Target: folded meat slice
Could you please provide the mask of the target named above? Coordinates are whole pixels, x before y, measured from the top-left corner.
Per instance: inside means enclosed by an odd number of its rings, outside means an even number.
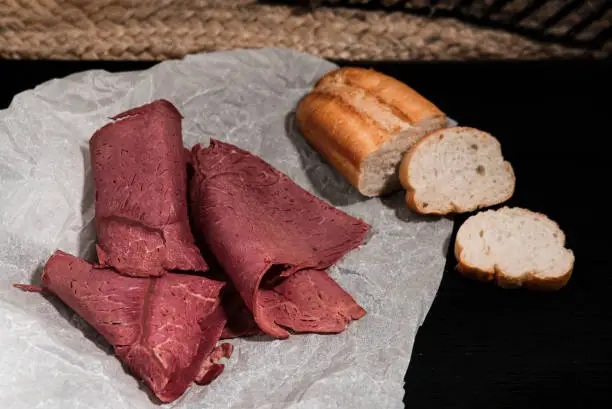
[[[274,337],[285,338],[289,336],[287,328],[297,331],[322,332],[341,332],[351,320],[361,317],[365,312],[349,295],[322,271],[362,243],[369,227],[366,223],[331,206],[304,190],[284,175],[259,158],[232,145],[213,140],[208,148],[198,145],[193,148],[191,162],[195,172],[190,183],[190,206],[194,228],[201,240],[206,243],[237,289],[261,330]]]
[[[355,303],[351,296],[340,287],[325,271],[308,269],[297,271],[275,285],[261,285],[258,297],[259,310],[266,316],[273,319],[275,323],[298,332],[336,333],[342,331],[351,320],[358,319],[365,315],[365,310]]]
[[[229,339],[262,334],[261,330],[257,325],[250,310],[246,306],[240,295],[239,295],[235,289],[228,286],[226,289],[223,304],[227,319],[227,323],[221,334],[221,339]]]
[[[186,159],[182,140],[181,115],[171,103],[165,100],[159,100],[127,111],[113,118],[115,122],[110,123],[95,132],[90,141],[90,150],[95,189],[95,221],[98,238],[97,252],[100,264],[114,268],[123,274],[135,276],[161,276],[167,270],[205,271],[207,266],[194,242],[188,219]]]
[[[136,376],[142,379],[160,401],[169,402],[179,398],[194,381],[202,384],[209,383],[223,371],[223,365],[216,362],[222,357],[230,357],[232,350],[231,344],[223,344],[216,346],[226,322],[226,317],[220,301],[224,283],[193,275],[168,273],[158,278],[139,278],[120,275],[111,269],[95,268],[89,263],[58,250],[49,258],[42,275],[42,289],[52,292],[73,309],[100,333],[113,347],[118,358],[125,363]],[[37,290],[32,286],[20,286],[26,290]]]

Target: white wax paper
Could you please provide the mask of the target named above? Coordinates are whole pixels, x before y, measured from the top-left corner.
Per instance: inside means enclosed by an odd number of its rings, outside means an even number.
[[[179,61],[165,61],[145,71],[117,73],[93,70],[50,81],[16,96],[9,108],[0,112],[0,405],[4,409],[38,408],[141,409],[157,407],[138,380],[126,372],[102,338],[56,298],[22,292],[10,286],[14,282],[37,283],[45,260],[58,248],[91,260],[94,241],[92,179],[88,147],[89,136],[115,114],[162,97],[174,103],[183,115],[183,137],[187,147],[213,137],[235,144],[263,158],[304,188],[374,226],[368,243],[330,269],[330,273],[368,312],[340,335],[297,335],[281,341],[260,337],[232,340],[236,348],[222,375],[209,386],[193,386],[178,400],[163,407],[184,408],[255,408],[262,409],[403,408],[403,378],[408,366],[416,332],[432,302],[440,282],[452,227],[451,219],[416,216],[406,208],[402,191],[386,199],[362,197],[309,146],[295,127],[294,106],[321,75],[336,67],[329,62],[309,55],[282,49],[263,49],[193,55]]]

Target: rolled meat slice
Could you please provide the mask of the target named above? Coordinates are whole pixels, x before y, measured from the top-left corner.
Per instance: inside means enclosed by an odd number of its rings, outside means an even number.
[[[190,183],[190,199],[193,225],[197,235],[208,247],[232,281],[262,331],[277,338],[289,337],[288,328],[298,332],[342,332],[352,319],[360,318],[365,312],[324,270],[362,243],[369,227],[366,223],[335,208],[307,192],[284,175],[259,158],[234,146],[213,139],[207,148],[198,145],[193,148],[191,162],[195,171]]]
[[[181,131],[181,115],[171,103],[165,100],[159,100],[127,111],[113,118],[115,122],[110,123],[95,132],[90,141],[90,150],[95,188],[95,222],[98,238],[97,251],[100,265],[114,268],[122,274],[134,276],[161,276],[168,270],[206,271],[207,266],[194,242],[188,218],[186,160]]]
[[[222,357],[230,357],[232,350],[231,344],[216,345],[225,326],[226,318],[221,302],[221,293],[224,283],[193,275],[168,273],[158,278],[140,278],[123,276],[108,268],[96,268],[86,261],[57,250],[49,259],[42,274],[41,287],[18,285],[21,289],[49,291],[57,296],[83,318],[113,346],[116,356],[127,365],[138,378],[142,379],[158,399],[163,402],[170,402],[180,397],[193,382],[202,384],[209,383],[223,371],[223,365],[216,362]]]

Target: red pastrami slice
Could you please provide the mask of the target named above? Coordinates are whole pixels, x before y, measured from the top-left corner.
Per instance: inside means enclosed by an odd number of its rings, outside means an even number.
[[[90,141],[90,150],[95,189],[95,222],[98,239],[97,251],[100,265],[112,267],[123,274],[134,276],[162,276],[166,270],[207,271],[207,266],[196,245],[190,228],[187,204],[187,182],[186,157],[182,140],[181,113],[167,100],[159,100],[127,111],[113,118],[115,122],[110,123],[95,132]]]
[[[242,299],[235,289],[228,287],[225,292],[223,303],[227,318],[227,323],[221,334],[221,339],[229,339],[241,337],[245,337],[262,334],[261,329],[257,326],[252,313],[247,307]]]
[[[260,314],[273,319],[276,324],[291,329],[296,332],[339,333],[345,329],[351,321],[365,316],[365,310],[324,271],[318,270],[299,270],[275,285],[268,286],[262,285],[258,298]]]
[[[57,250],[48,261],[44,269],[41,280],[42,288],[53,293],[82,317],[112,345],[118,358],[125,363],[136,376],[143,380],[158,399],[163,402],[170,402],[180,397],[193,382],[202,379],[211,379],[219,375],[223,368],[215,366],[218,359],[231,353],[231,344],[216,346],[226,322],[226,316],[221,304],[221,293],[225,283],[194,275],[168,273],[158,278],[139,278],[120,275],[111,269],[97,268],[85,261]],[[219,350],[228,352],[219,354]],[[24,286],[27,291],[31,286]]]
[[[256,156],[234,146],[213,139],[208,149],[198,145],[193,148],[191,162],[195,172],[190,182],[190,199],[193,225],[196,233],[211,251],[240,294],[262,331],[274,337],[285,338],[290,335],[286,328],[316,332],[341,332],[346,326],[344,321],[361,317],[365,311],[332,280],[324,280],[316,270],[324,270],[363,242],[369,225],[331,206],[303,189],[283,174]],[[308,283],[317,283],[308,290],[334,295],[326,300],[327,308],[315,307],[299,300],[292,303],[300,310],[290,318],[277,307],[272,307],[269,291],[294,286],[306,288]],[[320,324],[306,326],[301,318],[315,313]],[[302,274],[290,281],[291,285],[282,282],[303,269]]]

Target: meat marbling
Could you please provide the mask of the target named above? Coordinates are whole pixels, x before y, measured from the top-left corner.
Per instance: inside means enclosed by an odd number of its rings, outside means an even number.
[[[95,189],[95,221],[98,238],[97,252],[100,264],[114,268],[123,274],[135,276],[161,276],[167,270],[206,271],[207,266],[194,242],[188,219],[186,161],[181,132],[181,113],[167,100],[158,100],[127,111],[113,118],[115,122],[110,123],[95,132],[90,141],[90,150]]]
[[[90,324],[112,345],[118,358],[126,364],[135,375],[142,379],[160,401],[169,402],[179,398],[194,381],[201,384],[209,383],[223,371],[223,365],[216,362],[222,357],[230,357],[232,350],[231,344],[223,344],[216,346],[226,322],[225,312],[221,306],[221,293],[224,283],[193,275],[168,273],[158,278],[138,278],[121,275],[108,268],[96,268],[88,262],[57,250],[47,262],[41,278],[42,288],[56,295]],[[23,290],[37,291],[36,286],[22,285]]]
[[[274,337],[285,338],[289,336],[287,328],[300,332],[342,332],[351,320],[361,318],[366,313],[324,270],[363,242],[369,225],[331,206],[304,190],[283,174],[259,158],[235,146],[212,139],[208,148],[197,145],[193,148],[191,162],[195,172],[190,182],[190,206],[194,230],[208,246],[232,281],[261,330]]]

